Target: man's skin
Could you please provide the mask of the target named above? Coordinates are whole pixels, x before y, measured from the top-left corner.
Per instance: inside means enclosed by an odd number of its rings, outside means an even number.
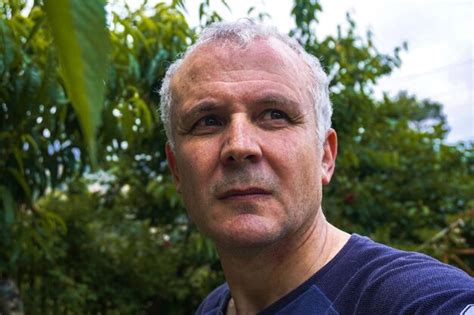
[[[294,51],[275,38],[256,40],[244,47],[231,41],[211,42],[196,49],[185,61],[172,80],[171,85],[174,98],[171,114],[175,146],[166,145],[166,155],[178,190],[182,195],[190,217],[200,230],[215,242],[232,296],[227,313],[250,314],[258,312],[296,288],[334,257],[349,239],[350,235],[328,224],[321,210],[322,185],[328,184],[334,171],[337,148],[337,138],[334,129],[327,130],[325,144],[319,144],[313,101],[309,89],[311,80],[308,67]]]

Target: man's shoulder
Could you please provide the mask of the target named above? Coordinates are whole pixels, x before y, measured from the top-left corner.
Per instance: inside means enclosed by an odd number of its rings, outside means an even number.
[[[388,313],[401,314],[421,313],[432,314],[460,314],[467,307],[474,302],[474,280],[464,272],[454,267],[444,264],[429,256],[414,252],[403,251],[375,242],[368,238],[354,234],[340,252],[325,266],[299,287],[275,303],[267,310],[274,314],[279,312],[292,313],[296,309],[315,307],[315,301],[314,296],[322,297],[318,301],[324,300],[328,307],[333,313],[346,314],[384,314]],[[197,314],[222,314],[230,295],[229,286],[225,283],[209,294],[197,310]]]
[[[332,299],[339,309],[358,309],[367,313],[378,313],[382,310],[390,310],[396,313],[410,313],[415,311],[421,311],[425,313],[458,313],[468,304],[474,302],[474,280],[464,272],[452,266],[440,262],[433,258],[423,254],[399,250],[373,241],[365,237],[353,235],[347,245],[339,254],[334,261],[326,266],[328,270],[322,270],[323,274],[318,284]]]
[[[401,250],[379,243],[372,241],[371,239],[354,234],[351,238],[347,251],[339,261],[345,268],[349,267],[348,264],[352,264],[352,269],[357,273],[362,273],[369,281],[373,281],[381,277],[399,276],[409,274],[413,274],[414,278],[424,278],[423,274],[427,271],[430,275],[439,270],[442,275],[447,275],[458,274],[461,278],[473,280],[466,273],[459,269],[450,265],[441,262],[427,255],[421,253]]]
[[[222,314],[222,311],[230,297],[230,292],[227,283],[224,283],[212,291],[204,300],[201,304],[196,312],[196,314],[202,315],[206,314],[207,315]]]

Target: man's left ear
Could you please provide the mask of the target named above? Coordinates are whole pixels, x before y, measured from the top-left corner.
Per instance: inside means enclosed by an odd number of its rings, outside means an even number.
[[[323,145],[322,168],[322,184],[325,185],[329,184],[330,181],[334,172],[337,153],[337,135],[334,129],[330,128],[326,133],[326,139]]]

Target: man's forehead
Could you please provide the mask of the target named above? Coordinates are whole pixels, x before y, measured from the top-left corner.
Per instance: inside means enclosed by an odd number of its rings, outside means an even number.
[[[302,62],[297,54],[288,46],[276,38],[271,37],[269,38],[256,38],[245,44],[239,42],[235,40],[217,40],[203,44],[190,53],[186,58],[172,80],[172,86],[185,80],[191,83],[196,79],[206,76],[212,73],[219,73],[229,69],[236,70],[247,68],[258,68],[279,66],[292,69],[294,71],[300,71]]]

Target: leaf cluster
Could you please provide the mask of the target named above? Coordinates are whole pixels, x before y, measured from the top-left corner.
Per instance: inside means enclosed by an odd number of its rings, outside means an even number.
[[[108,18],[110,52],[100,112],[100,123],[94,140],[97,144],[97,167],[93,172],[88,138],[70,92],[53,38],[52,25],[48,25],[43,3],[37,0],[28,8],[25,1],[9,0],[0,4],[0,261],[0,280],[13,279],[19,287],[28,314],[82,314],[191,313],[206,294],[223,279],[214,247],[209,240],[201,236],[186,216],[182,202],[173,185],[163,150],[166,139],[156,107],[160,82],[169,64],[194,41],[196,30],[190,28],[183,14],[184,2],[161,3],[132,10],[125,4],[114,8]],[[400,52],[407,47],[398,47],[390,54],[380,53],[373,44],[372,34],[359,35],[355,22],[348,15],[346,26],[336,29],[336,36],[316,37],[317,16],[322,10],[319,1],[302,1],[296,0],[292,12],[297,27],[289,33],[318,58],[331,79],[331,99],[334,106],[333,127],[338,131],[339,145],[336,174],[331,184],[325,188],[324,209],[329,221],[346,231],[359,233],[400,248],[421,250],[472,272],[472,256],[462,256],[474,243],[472,212],[474,205],[474,147],[472,143],[447,144],[445,140],[448,128],[441,104],[402,92],[395,97],[374,98],[373,88],[377,81],[401,65]],[[222,18],[211,8],[210,1],[203,1],[200,8],[201,27]]]

